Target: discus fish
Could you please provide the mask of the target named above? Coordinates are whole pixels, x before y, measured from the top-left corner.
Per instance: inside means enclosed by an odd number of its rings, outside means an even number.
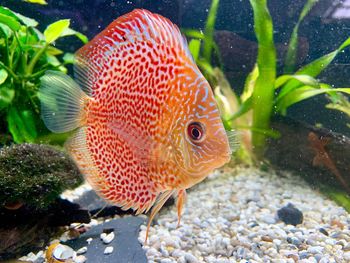
[[[186,189],[203,180],[210,172],[230,161],[231,150],[211,88],[195,64],[188,48],[187,43],[177,27],[170,20],[146,10],[135,9],[131,12],[118,18],[76,53],[75,74],[76,82],[64,74],[54,71],[49,71],[42,77],[39,95],[44,123],[53,132],[66,132],[77,129],[75,133],[66,144],[66,148],[88,181],[99,194],[108,201],[125,209],[133,208],[137,214],[147,212],[152,208],[147,229],[146,240],[151,221],[170,196],[177,194],[177,206],[179,223],[185,197]]]

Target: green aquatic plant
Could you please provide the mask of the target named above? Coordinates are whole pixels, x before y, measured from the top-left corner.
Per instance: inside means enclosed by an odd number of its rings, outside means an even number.
[[[219,6],[219,0],[212,0],[208,15],[203,32],[199,30],[189,29],[182,29],[182,31],[187,37],[191,39],[189,43],[189,48],[192,55],[196,63],[201,70],[212,86],[215,86],[216,81],[212,63],[213,55],[221,69],[222,65],[219,53],[219,49],[214,40],[215,22],[216,22],[218,6]]]
[[[272,137],[278,136],[277,132],[270,129],[270,120],[272,116],[278,114],[285,115],[289,107],[301,101],[320,94],[326,94],[333,99],[333,103],[329,104],[327,107],[340,110],[345,108],[339,106],[340,100],[337,100],[337,106],[335,106],[334,101],[341,96],[340,93],[350,94],[350,88],[335,88],[328,84],[319,82],[316,78],[334,59],[337,55],[350,45],[350,38],[346,39],[336,50],[317,59],[299,69],[293,73],[276,76],[276,57],[275,46],[273,36],[273,23],[268,9],[266,0],[250,0],[254,15],[254,24],[255,32],[258,43],[258,55],[256,64],[253,70],[247,77],[243,93],[237,101],[239,105],[234,107],[239,109],[229,117],[225,114],[224,120],[226,126],[237,127],[237,121],[245,115],[250,113],[250,117],[246,121],[246,126],[251,132],[251,147],[258,159],[263,157],[267,136]],[[297,34],[299,25],[316,1],[309,0],[304,7],[292,34],[286,58],[287,71],[292,69],[295,65],[295,59],[297,47]]]
[[[40,118],[39,102],[37,95],[40,82],[40,77],[48,70],[67,71],[66,65],[73,62],[73,54],[65,53],[61,50],[55,47],[55,42],[60,38],[73,35],[79,38],[82,42],[86,43],[87,39],[84,35],[75,31],[69,27],[70,21],[66,19],[57,21],[49,25],[42,34],[37,28],[38,22],[15,12],[5,7],[0,6],[0,119],[7,123],[7,130],[1,131],[1,137],[6,138],[9,133],[15,143],[35,142],[39,136],[49,133],[45,128]]]

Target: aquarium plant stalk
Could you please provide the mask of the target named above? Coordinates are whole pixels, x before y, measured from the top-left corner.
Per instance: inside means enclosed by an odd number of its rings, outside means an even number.
[[[273,27],[272,20],[267,7],[267,0],[250,0],[254,14],[254,27],[258,43],[258,53],[257,62],[259,75],[258,75],[253,92],[253,119],[252,142],[254,150],[258,157],[262,155],[265,145],[266,133],[256,132],[258,130],[269,130],[270,119],[273,107],[274,93],[274,84],[276,76],[276,52],[273,37]]]

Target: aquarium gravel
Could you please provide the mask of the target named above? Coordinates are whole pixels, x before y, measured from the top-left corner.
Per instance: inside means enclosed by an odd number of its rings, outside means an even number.
[[[177,262],[181,263],[210,262],[317,262],[350,262],[350,232],[349,228],[350,218],[348,213],[344,209],[311,188],[298,176],[287,173],[264,172],[253,169],[240,169],[235,171],[226,170],[222,174],[218,172],[189,192],[179,228],[177,228],[177,215],[175,207],[163,210],[150,230],[149,242],[144,246],[149,262],[159,262],[164,263]],[[286,224],[278,219],[277,211],[290,204],[303,213],[303,222],[295,226]],[[146,226],[141,226],[139,241],[144,245]]]

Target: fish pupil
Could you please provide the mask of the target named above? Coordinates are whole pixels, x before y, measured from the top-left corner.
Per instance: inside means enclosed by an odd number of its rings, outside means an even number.
[[[195,123],[191,123],[188,127],[188,134],[191,140],[197,142],[202,140],[204,135],[204,130],[203,126],[199,123],[197,122],[193,122]]]

